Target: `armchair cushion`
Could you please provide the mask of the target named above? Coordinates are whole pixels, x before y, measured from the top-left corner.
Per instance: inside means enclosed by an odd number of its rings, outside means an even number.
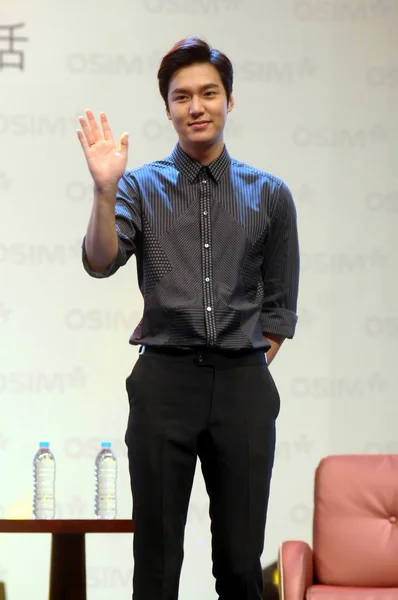
[[[341,587],[322,585],[313,585],[307,591],[306,596],[306,600],[398,600],[398,588],[360,588],[341,586]]]

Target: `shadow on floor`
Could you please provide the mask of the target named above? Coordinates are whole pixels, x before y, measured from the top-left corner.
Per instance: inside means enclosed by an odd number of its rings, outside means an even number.
[[[279,594],[277,585],[275,585],[275,572],[278,564],[274,563],[263,569],[263,579],[264,585],[263,600],[279,600]],[[0,600],[6,600],[6,591],[4,583],[0,582]]]

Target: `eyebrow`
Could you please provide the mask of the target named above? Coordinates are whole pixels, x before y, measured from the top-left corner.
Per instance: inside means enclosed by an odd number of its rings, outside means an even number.
[[[214,83],[210,83],[202,86],[201,85],[200,91],[204,91],[208,89],[216,88],[220,88],[219,84]],[[172,91],[172,95],[186,93],[184,94],[189,93],[190,90],[189,90],[182,88],[177,88]]]

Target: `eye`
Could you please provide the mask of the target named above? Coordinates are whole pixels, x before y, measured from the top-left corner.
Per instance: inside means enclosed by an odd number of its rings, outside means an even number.
[[[209,96],[209,95],[212,96],[216,95],[216,92],[214,91],[209,91],[204,95]]]
[[[177,101],[181,101],[185,99],[187,97],[183,95],[178,95],[177,97],[176,95],[174,99]]]

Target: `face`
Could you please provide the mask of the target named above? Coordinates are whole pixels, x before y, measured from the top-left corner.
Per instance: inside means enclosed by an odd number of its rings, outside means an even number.
[[[182,148],[188,151],[202,146],[223,145],[223,132],[228,112],[232,111],[233,103],[232,95],[227,103],[226,93],[220,76],[216,68],[209,63],[198,63],[179,69],[174,75],[169,84],[167,115],[172,122],[177,133]]]

